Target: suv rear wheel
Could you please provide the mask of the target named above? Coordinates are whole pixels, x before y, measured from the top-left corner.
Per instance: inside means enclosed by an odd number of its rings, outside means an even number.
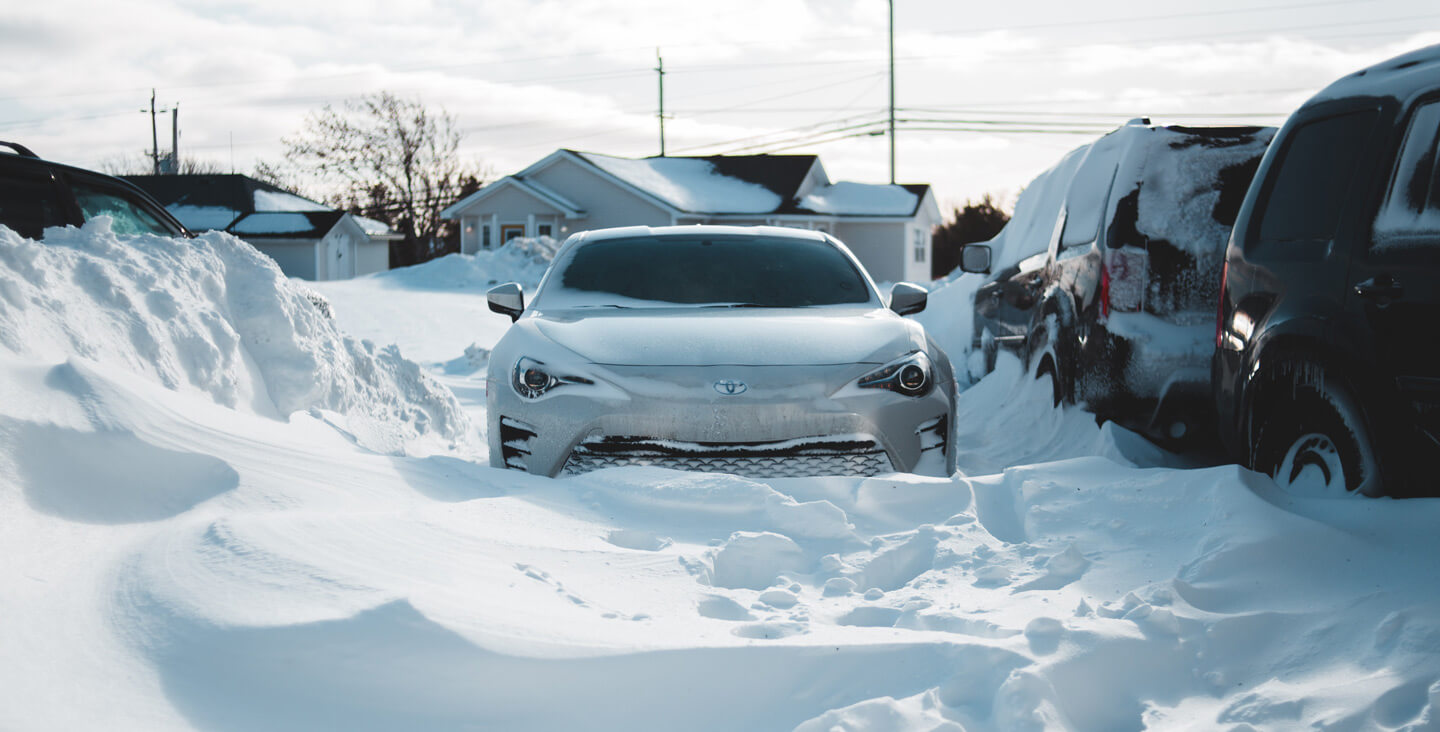
[[[1273,382],[1274,395],[1264,400],[1252,414],[1252,467],[1271,476],[1284,489],[1333,495],[1352,492],[1370,496],[1383,495],[1380,468],[1363,413],[1347,389],[1333,379],[1327,381],[1319,371],[1300,364],[1286,364],[1288,376]]]

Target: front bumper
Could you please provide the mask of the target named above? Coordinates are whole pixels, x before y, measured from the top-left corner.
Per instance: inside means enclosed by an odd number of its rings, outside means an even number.
[[[908,397],[881,389],[858,389],[851,384],[877,367],[869,363],[841,367],[604,367],[603,384],[563,386],[537,400],[522,399],[505,381],[488,386],[491,464],[551,476],[622,465],[648,465],[765,477],[800,475],[870,475],[894,471],[911,472],[923,464],[936,474],[946,471],[954,387],[945,379],[923,397]],[[719,394],[714,385],[722,380],[744,381],[748,390],[736,395]]]

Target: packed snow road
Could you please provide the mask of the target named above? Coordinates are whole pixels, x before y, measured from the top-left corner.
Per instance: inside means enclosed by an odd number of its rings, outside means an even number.
[[[488,468],[476,425],[482,424],[485,350],[506,322],[481,310],[493,262],[456,257],[398,273],[317,287],[335,308],[332,322],[243,244],[218,234],[185,243],[144,237],[122,242],[98,225],[39,245],[0,231],[0,629],[0,729],[525,729],[861,730],[1434,729],[1440,710],[1440,503],[1294,496],[1235,466],[1189,469],[1137,437],[1070,409],[1058,411],[1012,359],[960,397],[960,473],[946,480],[902,475],[762,481],[631,467],[557,481]]]

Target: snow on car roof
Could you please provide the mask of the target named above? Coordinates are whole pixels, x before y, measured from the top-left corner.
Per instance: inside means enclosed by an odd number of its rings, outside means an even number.
[[[1402,98],[1420,89],[1433,88],[1436,84],[1436,73],[1440,71],[1440,45],[1432,45],[1403,54],[1344,76],[1326,87],[1306,102],[1305,106],[1329,100],[1358,95],[1392,96]]]

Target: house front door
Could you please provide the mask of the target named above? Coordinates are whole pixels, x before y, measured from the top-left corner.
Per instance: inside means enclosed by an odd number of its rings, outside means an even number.
[[[522,224],[501,225],[501,242],[502,244],[516,238],[520,238],[524,236],[525,226]]]

